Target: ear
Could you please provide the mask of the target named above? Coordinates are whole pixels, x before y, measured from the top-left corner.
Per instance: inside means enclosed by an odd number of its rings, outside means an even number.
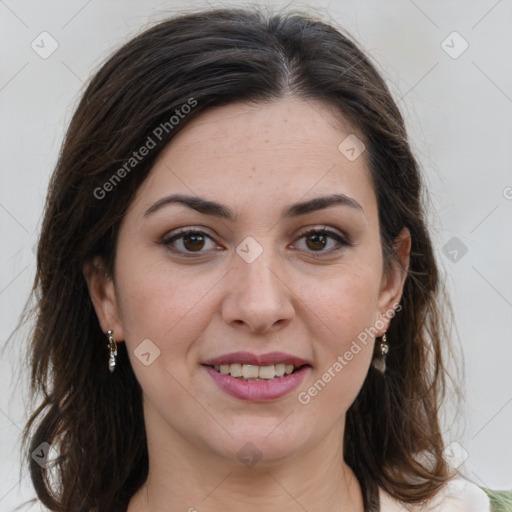
[[[392,317],[401,299],[404,285],[407,275],[409,267],[411,244],[411,236],[408,228],[403,228],[399,235],[395,239],[393,246],[394,256],[387,271],[383,275],[381,282],[381,287],[378,300],[378,317],[379,323],[385,323],[385,326],[377,336],[382,336],[388,328]]]
[[[105,334],[110,329],[118,342],[124,340],[124,334],[122,326],[119,306],[115,290],[115,285],[112,278],[107,272],[102,258],[96,256],[92,260],[85,263],[83,269],[83,273],[96,314],[102,330]]]

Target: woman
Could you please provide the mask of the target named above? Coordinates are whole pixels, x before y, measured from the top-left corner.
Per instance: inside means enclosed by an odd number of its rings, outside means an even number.
[[[421,201],[421,176],[408,144],[403,119],[379,73],[352,40],[337,29],[303,14],[264,15],[255,11],[221,9],[184,15],[157,24],[120,48],[92,78],[73,117],[51,181],[37,257],[38,316],[31,349],[34,392],[43,391],[45,398],[28,423],[25,433],[32,479],[40,501],[52,511],[105,511],[348,510],[352,511],[433,510],[490,510],[486,494],[447,463],[438,418],[446,380],[444,349],[448,342],[437,267]]]

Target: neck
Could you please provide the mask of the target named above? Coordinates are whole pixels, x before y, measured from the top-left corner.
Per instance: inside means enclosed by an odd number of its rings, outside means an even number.
[[[245,466],[237,460],[229,460],[200,447],[174,432],[167,432],[165,443],[155,429],[148,429],[149,472],[146,482],[131,499],[127,512],[146,512],[160,510],[171,512],[198,512],[205,510],[212,512],[222,512],[239,509],[242,502],[244,512],[279,512],[283,510],[300,512],[317,510],[337,512],[342,510],[363,511],[363,499],[359,483],[351,468],[343,462],[343,438],[344,416],[320,444],[278,461],[268,461],[263,458],[250,467]]]

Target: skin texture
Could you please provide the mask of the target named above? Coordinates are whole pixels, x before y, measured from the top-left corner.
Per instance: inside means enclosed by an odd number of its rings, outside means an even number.
[[[409,261],[410,235],[405,227],[395,246],[401,265],[394,263],[389,273],[384,274],[376,201],[364,155],[350,162],[337,147],[354,129],[326,104],[289,97],[270,103],[249,105],[238,103],[209,110],[187,125],[162,153],[137,194],[120,226],[114,280],[102,272],[101,261],[95,261],[88,279],[89,289],[103,332],[112,329],[118,342],[126,342],[131,362],[143,392],[150,465],[148,481],[131,500],[128,512],[194,510],[222,511],[239,509],[242,502],[244,511],[363,511],[360,484],[343,460],[345,413],[359,392],[371,363],[374,341],[373,337],[306,406],[298,401],[297,394],[310,388],[350,347],[359,334],[383,318],[376,335],[381,336],[387,329],[390,311],[399,303]],[[224,394],[201,365],[204,360],[241,349],[260,354],[277,350],[307,359],[312,366],[300,388],[269,403],[250,403]],[[167,205],[144,218],[144,212],[162,197],[176,193],[197,196],[224,204],[238,215],[234,222],[199,213],[180,204]],[[347,206],[335,206],[289,219],[280,215],[288,205],[335,193],[344,193],[362,205],[363,212]],[[327,238],[325,247],[311,236],[302,236],[308,229],[325,227],[348,238],[353,246],[340,246],[333,238]],[[161,354],[146,367],[133,352],[147,338],[159,348]],[[190,226],[209,235],[199,241],[183,238],[166,247],[160,240]],[[264,251],[249,264],[235,250],[250,235]],[[261,459],[249,468],[236,455],[247,442],[256,446]]]

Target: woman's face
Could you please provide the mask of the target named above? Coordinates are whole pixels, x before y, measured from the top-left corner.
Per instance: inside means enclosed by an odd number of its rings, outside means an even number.
[[[363,153],[358,159],[351,124],[334,118],[328,106],[318,102],[290,98],[266,104],[233,104],[207,111],[185,127],[162,153],[134,199],[120,227],[114,278],[89,287],[103,330],[112,329],[118,341],[124,341],[136,376],[142,388],[149,447],[173,453],[239,464],[253,458],[269,464],[300,456],[314,448],[325,453],[338,449],[342,442],[345,415],[365,380],[372,357],[374,337],[383,335],[400,297],[405,276],[396,265],[384,275],[376,199]],[[397,247],[403,264],[407,266],[410,239],[406,236]],[[294,364],[294,373],[280,377],[284,364]],[[247,378],[258,375],[265,380],[255,381],[236,377],[241,370]],[[164,200],[177,194],[187,199],[183,202]],[[306,233],[326,229],[325,234]],[[197,234],[181,233],[193,228]],[[322,201],[337,196],[337,201]]]

